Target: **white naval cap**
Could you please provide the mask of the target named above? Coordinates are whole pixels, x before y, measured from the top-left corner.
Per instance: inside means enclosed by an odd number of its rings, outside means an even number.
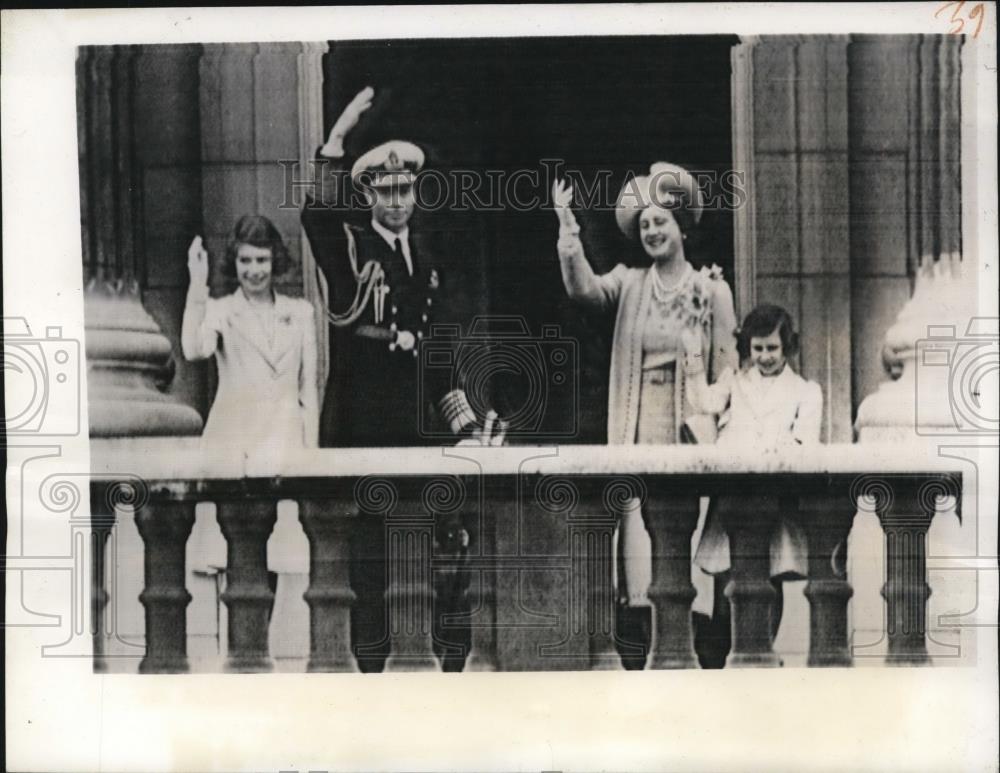
[[[363,154],[354,164],[351,171],[352,178],[355,182],[368,187],[389,187],[406,184],[412,184],[414,176],[422,169],[425,158],[423,151],[415,144],[404,141],[394,140],[379,145]]]

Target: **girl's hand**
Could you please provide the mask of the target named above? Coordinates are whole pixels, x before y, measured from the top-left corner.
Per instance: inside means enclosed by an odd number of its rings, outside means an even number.
[[[204,249],[201,236],[195,236],[188,250],[188,266],[190,277],[190,284],[194,287],[201,287],[207,285],[209,273],[208,252]]]
[[[340,145],[344,139],[357,125],[362,114],[371,107],[374,91],[372,87],[367,86],[354,97],[337,119],[330,131],[327,142],[328,146]]]

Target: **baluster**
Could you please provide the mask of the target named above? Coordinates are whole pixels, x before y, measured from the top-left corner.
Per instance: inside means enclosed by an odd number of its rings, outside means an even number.
[[[571,514],[568,519],[568,526],[571,564],[570,621],[571,640],[580,638],[587,643],[589,670],[623,670],[621,659],[614,645],[615,621],[614,596],[612,590],[612,540],[615,526],[614,519],[576,516]]]
[[[691,581],[691,537],[697,525],[699,513],[699,498],[695,495],[670,495],[661,490],[668,485],[666,481],[653,479],[649,482],[645,513],[652,544],[653,568],[652,582],[648,594],[653,606],[653,629],[650,655],[647,660],[646,669],[675,669],[699,667],[693,644],[693,631],[691,605],[697,593]]]
[[[350,613],[356,597],[350,586],[350,537],[356,515],[350,501],[340,498],[333,500],[304,500],[299,503],[300,520],[310,543],[310,582],[305,598],[310,608],[310,655],[307,670],[311,672],[358,672],[358,664],[351,649],[350,630]]]
[[[414,490],[414,481],[405,481],[404,496],[396,509],[388,513],[387,521],[386,547],[388,570],[388,588],[386,595],[389,617],[390,652],[385,664],[385,672],[412,671],[441,671],[441,666],[433,651],[432,622],[434,592],[431,573],[435,517]]]
[[[587,574],[588,570],[586,538],[587,534],[586,530],[572,527],[569,516],[567,520],[570,561],[569,572],[569,604],[568,615],[569,637],[568,641],[570,652],[589,667],[591,658],[588,625],[590,621],[589,606],[590,598]]]
[[[886,661],[888,665],[928,665],[930,661],[926,641],[926,611],[931,589],[927,581],[926,558],[927,533],[936,510],[936,495],[950,493],[936,480],[922,482],[905,476],[894,476],[886,480],[892,489],[876,499],[877,511],[885,533],[887,578],[881,593],[887,604],[888,650]]]
[[[590,670],[625,670],[615,646],[615,602],[613,590],[613,535],[615,526],[613,519],[602,524],[595,524],[588,527],[586,537],[588,605],[588,632],[590,640]]]
[[[268,538],[275,525],[277,512],[276,500],[245,499],[217,502],[217,519],[227,543],[226,591],[221,595],[228,611],[229,652],[225,670],[233,672],[257,672],[274,670],[268,649],[268,629],[274,596],[268,582],[266,547]]]
[[[722,496],[714,504],[729,536],[732,571],[732,579],[724,592],[730,601],[732,624],[732,649],[725,663],[730,667],[777,667],[781,662],[774,652],[771,631],[771,620],[776,593],[770,582],[770,542],[777,520],[777,498],[765,495],[752,495],[738,499]]]
[[[116,522],[116,512],[108,498],[109,487],[94,482],[91,486],[91,535],[90,544],[92,560],[91,565],[91,631],[93,643],[93,666],[95,673],[107,673],[107,661],[105,657],[105,640],[112,632],[107,629],[106,611],[110,597],[107,587],[107,544]]]
[[[583,518],[571,513],[568,519],[571,545],[577,544],[583,547],[586,561],[586,622],[590,645],[590,670],[625,670],[615,644],[616,610],[613,586],[614,555],[613,544],[614,533],[619,516],[625,507],[636,495],[641,482],[630,479],[616,479],[605,486],[602,495],[605,513],[600,516]]]
[[[144,544],[145,579],[144,588],[139,597],[145,611],[146,654],[139,666],[140,673],[178,673],[189,671],[186,647],[186,609],[192,597],[185,587],[185,547],[194,523],[194,502],[158,501],[142,505],[136,512],[137,527]]]
[[[600,509],[601,486],[596,477],[545,475],[538,478],[522,478],[521,486],[524,493],[533,492],[534,503],[556,517],[556,523],[564,519],[567,550],[563,556],[553,556],[545,563],[564,574],[566,608],[560,615],[536,615],[537,622],[546,622],[555,629],[565,626],[565,633],[559,641],[537,645],[532,637],[518,642],[521,647],[534,645],[539,658],[558,658],[559,667],[593,668],[594,645],[588,626],[593,623],[591,584],[588,578],[589,566],[587,541],[595,522],[607,521],[607,517]],[[502,619],[524,619],[520,571],[509,558],[526,555],[522,521],[526,515],[516,506],[503,514],[503,531],[498,533],[498,539],[503,541],[501,564],[506,570],[500,576]],[[516,638],[517,630],[508,637],[505,630],[504,641]],[[525,658],[526,665],[535,663],[531,658]]]
[[[854,663],[849,644],[847,622],[847,605],[854,592],[847,578],[836,570],[835,559],[845,563],[846,542],[856,511],[855,503],[836,489],[820,493],[804,495],[799,500],[799,517],[807,536],[809,556],[808,580],[804,593],[810,605],[810,641],[807,665],[811,667],[850,666]]]
[[[497,623],[497,547],[496,530],[498,522],[506,522],[506,518],[499,513],[509,513],[516,507],[515,490],[509,481],[479,477],[476,485],[486,485],[486,491],[481,501],[483,506],[478,545],[474,546],[478,555],[473,559],[478,568],[478,606],[470,612],[472,644],[465,666],[464,671],[485,671],[498,671]]]

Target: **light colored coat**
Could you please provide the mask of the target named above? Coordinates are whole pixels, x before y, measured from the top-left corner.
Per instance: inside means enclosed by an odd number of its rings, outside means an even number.
[[[207,292],[192,290],[188,296],[182,327],[182,349],[187,360],[200,360],[215,356],[218,367],[218,389],[203,432],[203,442],[221,450],[273,459],[285,448],[317,447],[318,426],[317,355],[313,309],[307,301],[275,293],[273,341],[269,345],[261,321],[241,290],[219,299],[207,298]]]
[[[560,239],[559,250],[564,283],[570,297],[600,309],[617,308],[610,367],[608,426],[608,443],[629,445],[635,443],[642,381],[642,333],[652,299],[652,278],[649,268],[631,268],[619,263],[612,271],[599,276],[594,273],[585,256],[579,239]],[[736,323],[731,289],[719,274],[704,270],[693,277],[711,308],[710,332],[703,337],[703,352],[710,379],[727,368],[735,368],[738,362],[735,337]],[[683,368],[678,367],[675,394],[676,425],[679,433],[685,421],[699,443],[714,442],[715,417],[697,410],[688,400]],[[680,437],[663,441],[679,442]]]
[[[796,444],[812,445],[820,442],[823,404],[822,390],[818,384],[801,378],[787,363],[781,373],[772,379],[761,376],[758,370],[752,367],[737,374],[728,370],[722,373],[715,384],[707,384],[703,375],[688,378],[691,401],[705,412],[722,414],[718,444],[761,449]]]
[[[823,405],[821,386],[798,376],[787,363],[780,375],[765,379],[754,366],[738,373],[731,371],[723,372],[715,384],[708,385],[703,372],[688,376],[691,400],[702,410],[722,414],[718,445],[759,450],[798,445],[814,445],[820,442]],[[728,538],[723,528],[719,507],[747,508],[746,501],[736,502],[721,497],[699,525],[695,538],[697,542],[695,564],[711,575],[729,570],[731,564]],[[800,526],[792,519],[781,513],[770,547],[771,577],[805,578],[808,570],[806,537]],[[780,507],[780,496],[774,495],[753,505]],[[711,603],[710,598],[698,598],[694,607],[701,612]],[[698,370],[696,365],[685,370]]]

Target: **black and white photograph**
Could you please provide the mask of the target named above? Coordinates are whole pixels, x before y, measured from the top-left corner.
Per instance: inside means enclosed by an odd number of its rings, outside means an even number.
[[[166,727],[151,732],[144,709],[115,713],[98,757],[44,756],[34,733],[57,733],[55,719],[9,743],[26,769],[345,769],[996,769],[998,368],[995,5],[955,2],[858,7],[817,4],[831,24],[817,23],[802,6],[705,6],[705,23],[681,5],[466,7],[384,8],[288,9],[313,26],[264,8],[105,13],[137,22],[136,33],[103,34],[101,12],[82,13],[48,65],[15,35],[40,35],[31,12],[5,12],[4,66],[4,316],[5,440],[8,455],[7,682],[12,657],[55,668],[124,707],[164,689]],[[451,705],[452,713],[488,735],[488,713],[565,701],[568,685],[602,707],[632,753],[584,728],[525,736],[549,751],[508,757],[469,739],[435,757],[453,731],[404,694]],[[339,690],[413,717],[419,752],[374,753],[378,722],[340,697],[299,726],[292,717]],[[956,699],[938,750],[901,757],[873,740],[886,690],[898,723],[882,730],[897,750],[939,718],[950,679]],[[231,729],[186,745],[216,699],[253,734],[264,757],[230,748]],[[58,139],[32,134],[31,96],[53,71]],[[666,720],[691,705],[689,745],[659,752],[635,736],[646,726],[662,745],[686,732]],[[871,755],[834,751],[863,722]],[[353,714],[324,747],[324,711]],[[798,704],[809,733],[782,749]],[[367,744],[344,740],[348,723],[363,723]],[[717,726],[745,722],[729,749]],[[683,691],[657,725],[656,710],[674,688]],[[52,232],[55,269],[37,258]],[[495,702],[478,721],[457,708]],[[834,704],[843,727],[819,712]],[[555,709],[537,708],[551,729]]]

